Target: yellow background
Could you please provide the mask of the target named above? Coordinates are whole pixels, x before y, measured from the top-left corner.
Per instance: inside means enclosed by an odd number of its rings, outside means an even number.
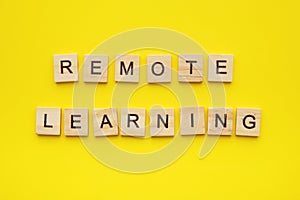
[[[8,1],[0,0],[1,32],[1,80],[1,109],[0,170],[0,199],[80,199],[84,198],[161,199],[295,199],[300,197],[299,178],[299,150],[300,132],[298,127],[299,101],[299,27],[299,2],[290,0],[282,1],[273,0],[263,1],[254,0],[248,1],[219,0],[215,1],[90,1]],[[225,85],[228,107],[261,107],[262,113],[261,136],[257,139],[233,136],[229,137],[221,137],[212,152],[204,159],[200,160],[198,156],[204,136],[199,136],[181,158],[168,167],[155,172],[144,174],[133,174],[116,171],[105,166],[92,157],[83,146],[79,138],[55,137],[40,137],[35,134],[35,110],[37,106],[61,107],[66,108],[72,106],[73,84],[55,84],[53,80],[53,54],[78,52],[80,67],[85,54],[91,52],[97,45],[113,35],[138,27],[159,27],[172,29],[187,35],[202,45],[208,53],[233,53],[235,59],[233,83]],[[136,140],[118,137],[115,142],[122,148],[137,151],[139,146]],[[148,142],[149,149],[162,146],[171,139],[154,138],[153,146]],[[152,87],[144,89],[144,94],[148,95],[155,94]],[[97,106],[106,105],[110,101],[109,97],[103,97],[102,103]],[[113,74],[110,73],[108,86],[114,85]],[[202,104],[207,108],[210,104],[208,99]],[[149,105],[156,102],[148,101]]]

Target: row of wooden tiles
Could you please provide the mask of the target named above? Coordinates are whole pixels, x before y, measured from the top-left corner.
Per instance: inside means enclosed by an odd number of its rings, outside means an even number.
[[[120,128],[120,134],[124,136],[129,136],[144,137],[146,125],[146,109],[142,108],[121,108],[120,127],[118,121],[118,112],[116,108],[100,108],[98,109],[93,109],[93,120],[94,136],[115,136],[119,135],[119,126]],[[182,107],[180,110],[180,135],[200,135],[205,134],[205,130],[204,107]],[[261,110],[257,108],[236,108],[236,135],[243,136],[254,136],[256,137],[260,135],[260,130]],[[208,108],[208,135],[232,135],[233,129],[233,108]],[[174,136],[174,108],[152,108],[150,111],[150,136]],[[39,135],[60,135],[61,125],[61,108],[42,108],[40,107],[36,109],[36,133]],[[67,136],[88,136],[88,108],[66,108],[64,111],[64,134]]]
[[[178,54],[178,78],[179,82],[203,82],[203,54]],[[166,83],[171,82],[172,66],[172,56],[168,54],[164,54],[160,55],[147,55],[147,78],[149,83]],[[208,82],[232,82],[233,62],[233,55],[227,54],[212,54],[208,56]],[[135,83],[139,82],[140,55],[126,54],[124,55],[117,55],[115,59],[115,81],[120,82],[130,82]],[[108,73],[109,59],[107,55],[84,55],[84,82],[106,83],[108,78]],[[74,82],[78,81],[78,58],[77,54],[58,54],[54,56],[54,78],[55,82]]]

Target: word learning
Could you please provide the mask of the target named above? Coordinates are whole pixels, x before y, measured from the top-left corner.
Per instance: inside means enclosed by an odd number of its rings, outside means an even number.
[[[122,108],[120,112],[121,119],[118,122],[118,112],[116,108],[95,108],[92,113],[93,119],[93,124],[94,136],[116,136],[120,134],[124,136],[129,136],[144,137],[146,128],[146,109],[142,108]],[[180,134],[184,136],[187,135],[201,135],[205,133],[204,107],[182,107],[180,110]],[[151,137],[160,136],[174,136],[175,133],[174,128],[174,108],[152,108],[150,111],[150,123],[149,128]],[[208,108],[208,135],[232,135],[233,129],[233,108]],[[88,136],[88,108],[69,108],[64,110],[64,134],[67,136]],[[38,135],[60,135],[61,125],[61,108],[37,108],[36,119],[36,130]],[[243,136],[259,136],[260,128],[260,109],[248,108],[236,108],[236,135]]]

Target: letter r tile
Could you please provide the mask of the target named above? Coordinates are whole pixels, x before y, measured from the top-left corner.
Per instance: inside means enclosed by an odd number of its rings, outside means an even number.
[[[77,54],[57,54],[59,55],[54,55],[54,78],[55,82],[74,82],[78,81],[78,73]]]
[[[122,108],[121,111],[121,129],[120,131],[122,136],[127,136],[144,137],[145,135],[145,120],[146,110],[142,108]]]

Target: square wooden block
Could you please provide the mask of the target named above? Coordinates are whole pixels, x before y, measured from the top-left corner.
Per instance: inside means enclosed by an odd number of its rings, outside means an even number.
[[[203,78],[202,74],[203,62],[203,55],[201,54],[179,54],[178,57],[178,81],[181,82],[202,82]]]
[[[204,107],[183,107],[181,108],[180,109],[180,134],[183,135],[198,135],[205,134],[205,130],[204,111]]]
[[[171,55],[148,55],[147,58],[147,70],[148,82],[151,83],[167,83],[171,82],[171,76],[172,72],[171,63]]]
[[[158,136],[174,136],[174,109],[172,108],[165,109],[157,108],[154,108],[150,109],[150,133],[151,137]]]
[[[233,109],[231,108],[208,108],[208,135],[232,135],[233,115]]]
[[[131,82],[135,83],[139,82],[139,73],[140,67],[139,69],[140,63],[140,59],[139,55],[118,55],[116,56],[115,67],[115,81],[120,82]]]
[[[94,109],[93,114],[94,134],[94,136],[98,137],[99,136],[117,136],[118,134],[118,120],[117,109],[115,108],[103,108],[99,109]]]
[[[124,108],[122,109],[121,110],[121,135],[125,136],[129,136],[144,137],[145,135],[145,122],[146,122],[145,118],[146,114],[146,110],[142,108]]]
[[[67,136],[88,136],[88,109],[82,108],[67,108],[65,109],[64,110],[64,135]]]
[[[216,54],[214,55],[209,55],[208,58],[208,81],[211,82],[232,82],[233,70],[233,55],[221,54]]]
[[[61,109],[59,108],[37,108],[36,111],[36,133],[39,135],[60,135],[61,117]]]
[[[84,58],[84,82],[104,83],[106,83],[108,78],[108,56],[104,55],[85,55]]]
[[[74,82],[78,81],[78,61],[77,54],[56,54],[58,55],[54,55],[54,78],[55,82]]]
[[[239,136],[251,136],[258,137],[260,134],[260,129],[261,113],[261,109],[257,108],[237,108],[236,115],[236,135]]]

